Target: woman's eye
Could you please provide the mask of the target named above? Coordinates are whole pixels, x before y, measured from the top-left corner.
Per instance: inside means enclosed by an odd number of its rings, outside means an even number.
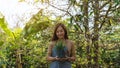
[[[59,33],[59,31],[56,32]]]

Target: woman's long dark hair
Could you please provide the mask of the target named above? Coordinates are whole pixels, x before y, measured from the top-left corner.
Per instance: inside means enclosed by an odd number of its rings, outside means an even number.
[[[52,39],[52,41],[54,41],[58,40],[58,38],[56,34],[56,32],[59,26],[61,26],[63,29],[65,33],[64,38],[64,39],[68,39],[67,30],[64,24],[60,23],[57,23],[55,27],[54,32]]]

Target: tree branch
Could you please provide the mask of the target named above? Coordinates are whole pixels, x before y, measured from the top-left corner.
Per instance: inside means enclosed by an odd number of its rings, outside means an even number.
[[[111,3],[107,11],[106,12],[105,16],[102,23],[99,28],[99,30],[100,30],[105,22],[105,18],[107,18],[109,12],[112,6],[112,5]]]
[[[76,25],[80,28],[81,33],[83,33],[83,30],[82,30],[80,25],[76,22],[75,21]]]
[[[82,31],[81,27],[76,21],[74,17],[68,10],[68,9],[72,6],[70,4],[67,9],[67,10],[64,10],[57,7],[49,3],[49,5],[61,11],[65,12],[72,17],[73,17],[73,19],[78,27],[79,27],[81,32],[83,32],[83,29]]]
[[[110,3],[110,0],[105,3],[99,8],[100,10],[106,6],[106,5]]]
[[[72,16],[72,14],[65,10],[59,8],[49,3],[48,2],[49,5],[61,11],[65,12],[71,16]],[[68,10],[70,7],[69,5]]]

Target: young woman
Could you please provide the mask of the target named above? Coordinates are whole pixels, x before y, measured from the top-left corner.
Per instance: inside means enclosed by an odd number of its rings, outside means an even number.
[[[67,31],[65,25],[61,23],[58,23],[55,27],[54,33],[52,38],[52,42],[51,40],[50,44],[48,48],[47,59],[49,61],[51,61],[50,66],[50,68],[71,68],[71,62],[76,60],[74,59],[76,58],[75,55],[75,47],[74,43],[70,40],[68,38]],[[58,57],[56,52],[57,52],[55,48],[57,42],[60,42],[58,41],[63,41],[65,45],[67,54],[69,56],[62,58],[60,58]]]

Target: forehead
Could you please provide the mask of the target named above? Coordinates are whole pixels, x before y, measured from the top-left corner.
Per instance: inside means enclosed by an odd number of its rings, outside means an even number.
[[[62,26],[59,26],[57,29],[57,31],[60,30],[64,30]]]

